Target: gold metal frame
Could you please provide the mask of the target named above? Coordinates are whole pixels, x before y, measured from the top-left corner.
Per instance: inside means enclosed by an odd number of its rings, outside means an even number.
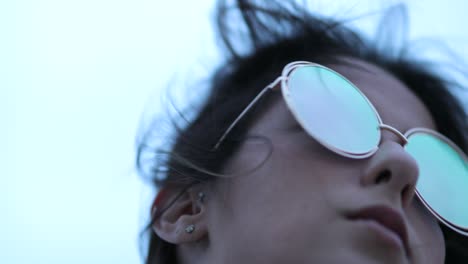
[[[287,64],[284,68],[281,76],[277,78],[260,92],[239,115],[226,130],[216,143],[213,149],[216,150],[235,126],[260,98],[266,94],[269,90],[276,91],[281,88],[284,99],[289,109],[296,120],[305,130],[315,140],[331,151],[343,156],[355,159],[363,159],[371,156],[377,151],[382,139],[381,130],[384,129],[396,134],[403,142],[402,146],[405,147],[411,135],[418,133],[428,134],[441,140],[447,144],[459,154],[466,163],[468,162],[467,156],[458,146],[445,136],[433,130],[426,128],[412,128],[403,134],[395,128],[383,123],[381,118],[376,109],[362,91],[349,80],[337,72],[329,68],[319,64],[305,61],[297,61]],[[289,77],[295,70],[302,67],[318,67],[323,68],[336,74],[345,80],[357,90],[361,94],[375,114],[378,120],[379,143],[375,147],[368,151],[363,153],[354,153],[340,149],[319,139],[312,132],[307,130],[304,122],[297,113],[294,104],[291,100],[288,83]],[[463,235],[468,236],[468,226],[464,227],[456,225],[447,220],[436,212],[426,201],[416,188],[416,195],[430,212],[441,222],[453,230]]]

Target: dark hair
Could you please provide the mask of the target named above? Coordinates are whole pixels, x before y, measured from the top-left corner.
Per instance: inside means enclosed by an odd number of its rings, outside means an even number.
[[[260,113],[255,111],[244,118],[228,136],[221,146],[214,151],[213,146],[229,125],[262,89],[276,77],[280,75],[282,68],[291,61],[302,60],[324,64],[339,61],[338,57],[345,56],[361,59],[381,67],[400,80],[418,96],[429,110],[436,123],[438,131],[454,141],[466,153],[468,142],[465,131],[467,131],[466,114],[461,104],[450,90],[457,85],[439,74],[442,66],[410,55],[408,48],[396,49],[390,54],[387,49],[379,49],[374,42],[369,41],[348,27],[342,22],[312,14],[291,1],[264,1],[262,5],[254,1],[238,0],[231,7],[221,0],[216,9],[216,28],[227,54],[225,63],[212,74],[208,96],[192,120],[182,128],[175,124],[174,142],[167,151],[151,148],[151,136],[144,136],[138,146],[137,167],[141,174],[145,174],[145,168],[149,165],[149,174],[155,187],[183,191],[194,184],[214,182],[226,162],[246,137],[250,124]],[[142,233],[150,236],[146,259],[147,264],[160,264],[177,263],[176,246],[165,241],[152,232],[154,217]],[[456,263],[468,261],[468,254],[461,249],[468,248],[468,241],[442,225],[446,241],[447,252],[446,263]],[[145,135],[150,135],[161,130],[160,126],[154,125],[147,130]],[[389,23],[389,16],[384,16],[382,27]],[[397,9],[404,14],[406,8],[400,5]],[[148,153],[153,154],[153,158],[149,160],[144,159]],[[389,49],[393,48],[395,43],[387,43]],[[272,103],[271,99],[265,103]]]

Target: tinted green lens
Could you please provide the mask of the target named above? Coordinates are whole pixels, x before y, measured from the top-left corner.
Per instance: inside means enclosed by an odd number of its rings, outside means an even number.
[[[457,226],[464,228],[468,228],[468,172],[466,162],[461,155],[447,143],[435,136],[423,132],[412,134],[409,138],[408,144],[404,147],[416,160],[419,166],[420,174],[416,187],[419,193],[428,205],[438,214],[448,221]]]
[[[378,128],[379,122],[378,118],[370,104],[357,88],[346,79],[338,74],[329,69],[317,66],[304,66],[296,69],[289,77],[288,85],[289,89],[289,98],[290,106],[299,121],[306,131],[319,141],[345,152],[353,154],[363,154],[370,151],[376,147],[380,139],[380,132]]]

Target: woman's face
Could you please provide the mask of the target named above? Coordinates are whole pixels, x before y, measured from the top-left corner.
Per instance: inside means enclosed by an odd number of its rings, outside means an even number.
[[[273,152],[264,165],[252,173],[220,181],[217,191],[209,202],[207,224],[210,244],[209,257],[211,263],[284,263],[440,263],[444,262],[445,250],[443,236],[436,220],[420,203],[413,192],[418,176],[418,168],[414,159],[405,152],[398,137],[388,130],[382,130],[382,140],[377,152],[369,158],[358,160],[340,156],[323,147],[300,128],[282,100],[278,100],[253,125],[249,134],[266,136],[273,144]],[[420,100],[402,83],[376,66],[354,59],[347,59],[355,65],[326,65],[346,77],[359,87],[376,108],[384,122],[403,133],[414,127],[436,128],[428,111]],[[351,219],[351,215],[373,206],[390,209],[402,216],[408,237],[407,246],[402,245],[399,237],[380,224],[395,218],[385,216],[379,221],[369,216],[358,219]],[[254,166],[264,158],[268,148],[265,143],[247,141],[226,166],[226,171],[237,171]]]

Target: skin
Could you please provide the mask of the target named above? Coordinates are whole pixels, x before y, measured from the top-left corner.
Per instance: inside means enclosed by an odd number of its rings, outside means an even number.
[[[414,187],[418,177],[418,167],[414,159],[405,152],[401,144],[401,139],[391,132],[382,130],[382,139],[377,152],[369,158],[357,160],[340,156],[323,147],[299,128],[283,100],[278,100],[264,112],[252,126],[249,134],[265,136],[271,140],[273,152],[263,166],[249,174],[217,181],[215,187],[202,189],[207,193],[207,200],[202,203],[195,198],[197,190],[184,196],[172,209],[155,224],[155,231],[164,239],[178,245],[178,254],[182,263],[271,263],[393,263],[444,263],[445,245],[442,233],[436,221],[416,198]],[[435,128],[434,122],[425,106],[406,86],[386,72],[371,64],[355,59],[347,58],[353,65],[326,65],[348,78],[367,96],[379,113],[384,123],[404,132],[415,127]],[[386,241],[364,223],[348,219],[346,214],[373,205],[383,205],[393,208],[403,216],[408,233],[410,252],[406,255],[404,249]],[[267,150],[264,144],[247,141],[226,165],[226,171],[235,171],[241,168],[250,168],[262,160]],[[390,170],[391,176],[388,180],[375,183],[384,170]],[[195,224],[196,230],[191,234],[182,231],[189,224]]]

